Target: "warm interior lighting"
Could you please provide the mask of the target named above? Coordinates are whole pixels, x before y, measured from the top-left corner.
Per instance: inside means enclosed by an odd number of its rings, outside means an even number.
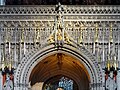
[[[30,76],[29,82],[30,81],[32,86],[33,86],[36,84],[34,83],[45,82],[52,77],[54,78],[57,75],[61,75],[66,76],[73,79],[76,83],[79,81],[80,81],[83,86],[87,88],[89,87],[90,76],[89,75],[86,69],[83,64],[78,61],[80,60],[78,60],[73,57],[72,56],[60,53],[56,53],[56,54],[49,56],[38,63],[33,70]],[[40,78],[35,78],[38,77]],[[76,78],[78,79],[75,79]]]

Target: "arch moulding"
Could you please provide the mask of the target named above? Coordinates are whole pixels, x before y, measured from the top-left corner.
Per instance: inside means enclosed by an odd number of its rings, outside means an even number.
[[[85,67],[87,71],[89,74],[90,78],[90,90],[92,90],[96,88],[96,90],[97,90],[97,89],[101,90],[103,88],[101,84],[101,88],[99,85],[99,88],[97,86],[97,84],[103,83],[102,80],[103,79],[102,76],[103,76],[102,73],[102,69],[93,55],[89,52],[83,47],[74,45],[65,44],[61,47],[56,47],[55,45],[51,44],[48,45],[44,45],[46,46],[38,48],[37,47],[32,50],[27,54],[23,57],[16,71],[15,76],[15,80],[14,82],[16,86],[15,87],[16,89],[14,90],[28,90],[28,88],[29,78],[31,73],[34,68],[40,61],[49,56],[57,53],[63,53],[71,56],[75,58],[81,62],[79,63],[82,63]],[[94,87],[91,86],[92,84]]]

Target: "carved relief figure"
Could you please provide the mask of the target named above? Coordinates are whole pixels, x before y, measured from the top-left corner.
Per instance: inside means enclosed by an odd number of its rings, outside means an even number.
[[[11,79],[10,81],[10,76],[8,75],[6,79],[6,82],[4,83],[3,90],[13,90],[13,83]]]

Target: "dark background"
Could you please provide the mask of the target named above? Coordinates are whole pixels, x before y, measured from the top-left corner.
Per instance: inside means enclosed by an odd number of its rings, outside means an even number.
[[[59,3],[57,2],[59,2],[64,5],[120,5],[120,0],[6,0],[5,4],[6,2],[6,5],[55,5]]]

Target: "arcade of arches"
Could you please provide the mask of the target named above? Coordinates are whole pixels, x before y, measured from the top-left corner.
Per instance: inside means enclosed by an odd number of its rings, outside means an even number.
[[[32,72],[29,79],[31,83],[32,89],[35,90],[40,90],[41,87],[41,90],[56,90],[60,87],[65,88],[65,90],[89,90],[89,87],[90,77],[86,69],[82,63],[80,63],[80,61],[73,57],[72,56],[60,53],[56,53],[56,54],[49,56],[41,61],[36,65],[32,71]],[[44,86],[47,85],[47,84],[52,86],[48,87],[51,89],[47,89],[49,88]],[[66,86],[65,83],[69,83],[70,84],[66,84],[70,86]],[[63,81],[60,81],[62,77],[63,79],[64,77]],[[65,78],[69,79],[65,82]],[[65,85],[60,86],[60,83]]]

